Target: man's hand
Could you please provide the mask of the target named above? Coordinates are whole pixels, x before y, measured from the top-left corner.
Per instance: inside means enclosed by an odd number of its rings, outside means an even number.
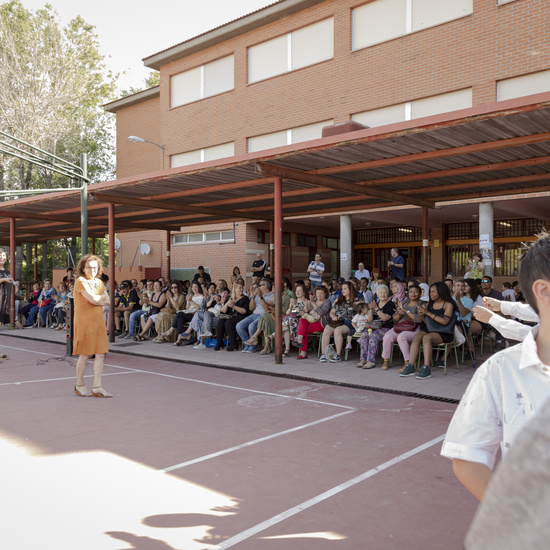
[[[487,324],[488,323],[490,319],[494,314],[491,310],[481,306],[475,306],[473,310],[473,313],[477,321]]]
[[[493,312],[501,312],[500,301],[490,297],[484,297],[483,300],[484,307],[488,309]]]

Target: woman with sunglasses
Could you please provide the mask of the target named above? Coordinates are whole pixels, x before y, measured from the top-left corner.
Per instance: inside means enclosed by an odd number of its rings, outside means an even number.
[[[173,342],[176,338],[176,332],[171,333],[169,337],[165,338],[165,334],[170,330],[174,321],[176,314],[184,308],[186,300],[182,285],[179,281],[175,280],[170,283],[168,291],[166,292],[167,300],[166,304],[157,317],[155,323],[155,329],[158,335],[153,341],[159,343],[167,341]]]

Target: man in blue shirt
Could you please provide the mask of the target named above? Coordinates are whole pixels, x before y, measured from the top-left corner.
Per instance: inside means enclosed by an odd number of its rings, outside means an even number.
[[[399,253],[398,248],[392,248],[390,253],[391,257],[388,263],[389,273],[391,277],[398,277],[401,281],[404,277],[404,267],[405,261],[403,257]]]

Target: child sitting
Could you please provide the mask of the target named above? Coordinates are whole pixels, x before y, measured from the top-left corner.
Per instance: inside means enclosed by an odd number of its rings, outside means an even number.
[[[352,338],[354,334],[361,334],[365,328],[369,325],[368,316],[368,307],[367,303],[362,302],[356,305],[355,310],[357,313],[352,320],[352,325],[353,329],[348,333],[347,338],[347,344],[345,349],[352,350]]]

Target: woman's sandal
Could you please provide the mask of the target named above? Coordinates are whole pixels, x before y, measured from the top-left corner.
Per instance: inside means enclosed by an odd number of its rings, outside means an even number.
[[[287,357],[289,356],[291,352],[290,349],[286,349],[283,353],[283,357]]]
[[[9,356],[4,354],[0,354],[0,359],[9,359]]]
[[[366,363],[366,361],[361,361],[356,364],[357,369],[358,368],[363,368]]]
[[[110,398],[113,396],[112,395],[105,391],[103,387],[101,386],[97,386],[99,387],[93,387],[91,395],[94,397],[101,398]],[[97,390],[103,390],[101,391],[95,391]]]
[[[83,397],[88,397],[92,395],[91,393],[87,392],[86,387],[85,385],[75,385],[74,389],[74,393],[78,396]],[[83,393],[77,388],[83,388],[85,389],[85,393]]]
[[[270,344],[268,344],[260,351],[260,355],[267,355],[271,353],[271,348]]]
[[[134,341],[145,341],[148,339],[144,337],[138,334],[139,335],[135,335],[133,338]]]
[[[254,346],[258,344],[258,338],[256,337],[252,337],[250,338],[244,342],[245,345]]]
[[[384,360],[383,365],[382,364],[381,370],[388,370],[390,368],[390,364],[389,360]]]
[[[307,359],[308,358],[308,354],[306,352],[306,355],[301,355],[300,353],[297,357],[298,361],[299,360]]]

